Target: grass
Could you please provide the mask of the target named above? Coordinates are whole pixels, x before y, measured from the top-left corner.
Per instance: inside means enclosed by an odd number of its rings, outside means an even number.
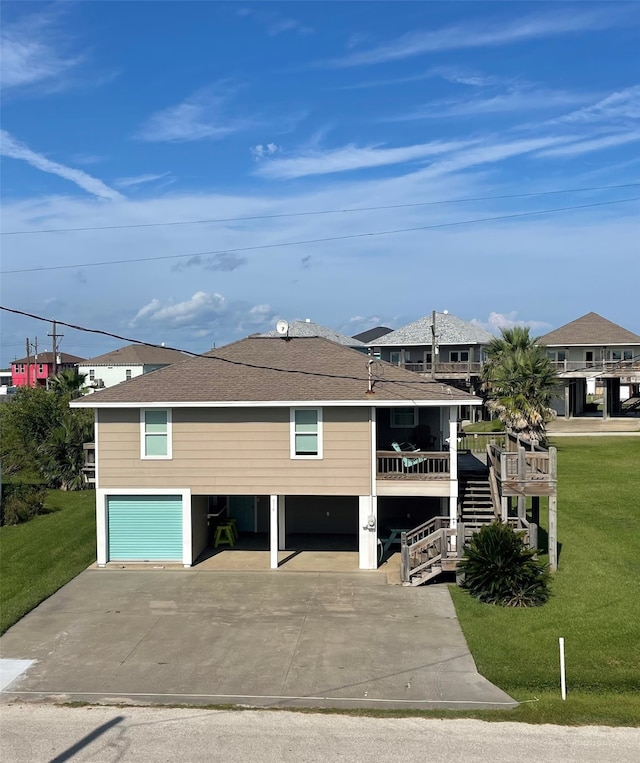
[[[637,507],[640,493],[640,439],[633,437],[560,438],[557,442],[559,470],[558,533],[561,546],[559,568],[552,580],[552,599],[542,607],[530,609],[511,609],[482,604],[454,586],[452,594],[460,622],[480,672],[518,700],[541,699],[515,712],[513,720],[523,716],[558,722],[640,725],[640,597],[637,590],[640,577],[640,512]],[[565,637],[568,701],[560,701],[558,637]],[[541,523],[546,521],[546,511],[541,510]]]
[[[95,492],[87,490],[78,492],[49,491],[46,503],[47,513],[20,525],[0,527],[0,635],[28,612],[87,567],[95,558]]]
[[[504,427],[501,421],[497,418],[492,420],[482,421],[472,424],[465,425],[463,428],[465,432],[474,433],[474,432],[483,433],[504,432]]]

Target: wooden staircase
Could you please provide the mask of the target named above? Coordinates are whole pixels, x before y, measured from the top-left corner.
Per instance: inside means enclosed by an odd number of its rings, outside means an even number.
[[[459,500],[458,521],[463,523],[465,527],[476,530],[494,521],[499,514],[499,508],[497,514],[491,488],[489,474],[481,475],[475,475],[471,477],[461,479],[459,485]]]
[[[449,518],[445,516],[437,516],[401,536],[401,578],[404,586],[416,586],[421,585],[438,576],[445,571],[454,571],[457,563],[457,554],[455,549],[457,530],[449,528]]]

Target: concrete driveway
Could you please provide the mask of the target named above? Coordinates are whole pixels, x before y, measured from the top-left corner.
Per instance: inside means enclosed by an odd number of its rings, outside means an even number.
[[[515,702],[478,674],[460,629],[446,585],[412,588],[387,585],[383,576],[368,573],[224,572],[185,570],[106,570],[86,570],[9,630],[0,640],[2,658],[36,661],[3,691],[4,700],[42,699],[192,704],[243,704],[266,707],[421,708],[446,707],[513,707]]]

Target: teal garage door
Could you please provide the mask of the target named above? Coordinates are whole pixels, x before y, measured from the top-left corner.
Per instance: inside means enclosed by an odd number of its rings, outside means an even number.
[[[174,495],[158,496],[131,496],[120,495],[107,497],[108,535],[108,561],[181,561],[183,532],[182,523],[182,497]]]

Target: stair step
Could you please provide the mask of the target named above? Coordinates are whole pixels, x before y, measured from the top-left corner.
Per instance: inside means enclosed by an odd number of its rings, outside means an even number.
[[[421,573],[412,577],[411,581],[411,585],[414,586],[422,585],[423,584],[434,578],[442,573],[442,567],[438,566],[439,567],[433,566],[428,573]]]

